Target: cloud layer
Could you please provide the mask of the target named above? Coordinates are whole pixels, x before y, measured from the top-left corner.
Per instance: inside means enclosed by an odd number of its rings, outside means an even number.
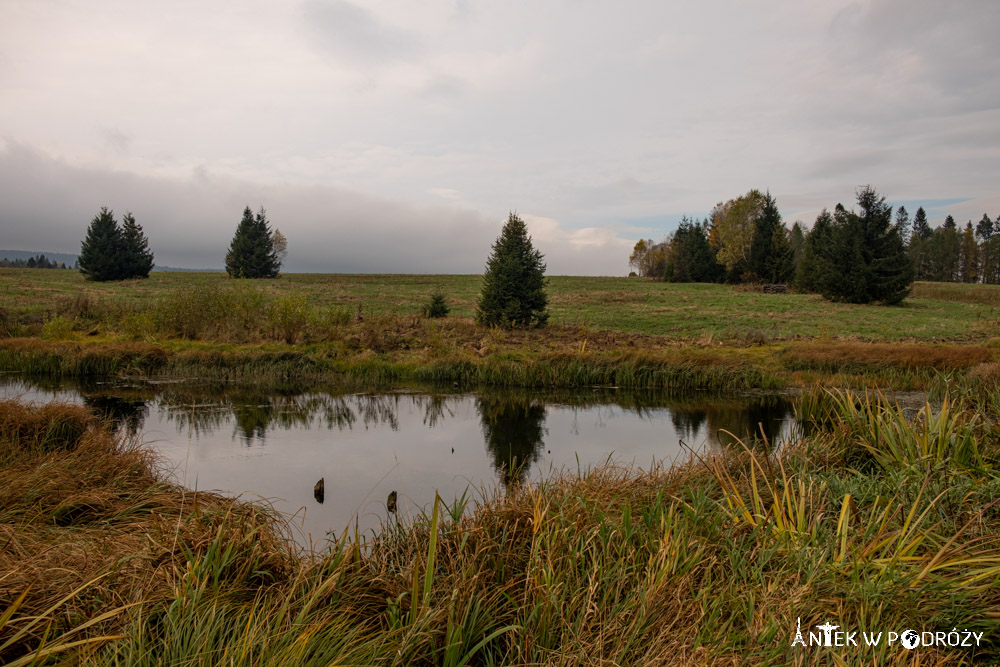
[[[126,210],[133,211],[146,233],[159,265],[195,268],[220,268],[244,207],[265,207],[270,222],[289,239],[289,254],[284,268],[290,272],[328,272],[481,273],[504,218],[491,219],[471,209],[445,205],[419,206],[329,186],[260,184],[214,175],[201,168],[186,179],[143,177],[130,172],[72,167],[25,146],[10,143],[0,153],[0,196],[6,221],[2,244],[10,249],[38,247],[57,252],[77,252],[91,218],[105,205],[115,211],[119,219]],[[550,274],[585,273],[607,275],[621,273],[632,243],[605,228],[567,230],[554,220],[524,215],[536,247],[545,254]]]
[[[214,267],[244,203],[263,204],[291,241],[290,265],[306,271],[477,271],[506,211],[516,209],[527,217],[555,272],[624,273],[631,240],[667,234],[684,213],[703,217],[715,203],[754,188],[771,189],[787,219],[810,222],[820,208],[851,202],[856,186],[872,183],[894,203],[953,198],[970,210],[998,205],[994,166],[1000,158],[1000,50],[995,48],[1000,6],[995,0],[874,0],[803,3],[792,0],[629,3],[530,2],[474,3],[457,0],[333,0],[146,3],[9,0],[0,27],[0,138],[5,141],[0,225],[5,245],[49,251],[48,239],[79,236],[78,226],[101,205],[134,209],[162,249],[162,263]],[[177,236],[157,229],[176,225]]]

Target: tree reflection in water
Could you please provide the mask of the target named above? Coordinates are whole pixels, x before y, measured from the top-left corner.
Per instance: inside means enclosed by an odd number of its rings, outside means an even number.
[[[526,479],[530,466],[537,461],[543,448],[544,437],[547,433],[544,424],[546,413],[545,406],[528,398],[510,399],[491,397],[478,397],[477,408],[480,414],[485,445],[493,460],[492,464],[504,485],[509,486],[516,482],[522,482]]]
[[[169,394],[161,395],[159,403],[161,412],[181,430],[197,433],[204,432],[210,433],[224,427],[230,414],[234,423],[234,433],[246,447],[265,444],[268,431],[324,427],[328,430],[349,430],[359,425],[365,428],[387,427],[394,431],[399,429],[399,409],[404,404],[412,405],[424,411],[424,423],[432,427],[446,416],[454,416],[454,411],[448,403],[460,401],[460,397],[441,395],[407,394],[359,394],[337,395],[325,393],[308,393],[290,396],[256,395],[248,393],[227,393],[216,403],[189,403],[177,400]]]
[[[794,412],[792,401],[780,396],[725,396],[696,392],[672,393],[591,389],[555,392],[506,390],[491,390],[474,396],[444,393],[350,393],[334,387],[287,385],[276,387],[257,387],[220,383],[79,383],[41,379],[17,383],[45,391],[76,390],[86,405],[109,418],[114,427],[135,434],[141,431],[151,405],[158,410],[161,420],[175,423],[178,432],[198,437],[230,428],[246,447],[265,444],[267,435],[275,430],[322,428],[344,430],[388,427],[395,431],[400,428],[399,409],[406,407],[423,412],[423,425],[432,429],[455,417],[460,405],[476,405],[483,435],[492,466],[505,484],[525,478],[529,467],[538,460],[544,448],[546,409],[547,404],[575,410],[606,406],[617,408],[640,419],[655,419],[666,409],[677,435],[695,448],[706,441],[716,448],[731,446],[735,440],[727,432],[748,441],[763,438],[774,444]]]
[[[717,448],[730,447],[739,438],[746,443],[766,441],[772,445],[781,437],[783,427],[794,414],[794,406],[787,398],[779,396],[759,396],[736,399],[722,399],[713,396],[702,400],[679,401],[670,407],[671,421],[677,434],[689,444],[699,444],[698,439],[704,439]]]
[[[148,411],[145,399],[102,393],[95,393],[88,395],[82,395],[83,403],[98,415],[102,416],[109,421],[114,432],[118,432],[122,430],[130,436],[135,436],[141,429]]]

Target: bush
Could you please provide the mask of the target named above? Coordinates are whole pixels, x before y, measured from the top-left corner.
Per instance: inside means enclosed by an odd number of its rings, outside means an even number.
[[[309,310],[305,296],[282,296],[277,298],[271,306],[271,321],[273,329],[273,336],[289,344],[294,344],[304,332],[309,320]]]
[[[488,259],[476,315],[477,322],[486,326],[516,327],[545,326],[548,318],[545,287],[543,255],[533,247],[524,222],[516,214],[511,213],[493,247],[492,255]]]
[[[42,337],[49,340],[67,340],[73,336],[73,319],[58,315],[48,320],[43,326],[42,333]]]
[[[431,295],[430,302],[422,308],[423,314],[429,318],[438,318],[445,317],[449,314],[450,310],[446,302],[444,295],[440,293],[435,293]]]

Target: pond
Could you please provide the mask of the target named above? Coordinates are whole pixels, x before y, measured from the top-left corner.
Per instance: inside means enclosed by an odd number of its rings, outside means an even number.
[[[216,491],[250,500],[263,498],[290,517],[299,544],[321,546],[325,538],[348,531],[364,537],[392,518],[387,511],[387,496],[396,491],[400,518],[430,509],[436,492],[447,502],[465,494],[473,501],[485,494],[501,493],[513,481],[532,482],[562,470],[574,473],[608,462],[642,467],[688,460],[692,452],[732,446],[728,432],[743,438],[763,431],[771,445],[787,438],[794,426],[792,401],[779,395],[722,396],[702,393],[627,392],[604,388],[567,391],[490,390],[463,393],[428,389],[349,393],[334,387],[290,387],[270,392],[242,386],[166,381],[73,383],[40,382],[10,378],[0,381],[0,396],[37,402],[66,401],[85,404],[158,452],[170,479],[191,489]],[[323,494],[314,487],[323,478]]]

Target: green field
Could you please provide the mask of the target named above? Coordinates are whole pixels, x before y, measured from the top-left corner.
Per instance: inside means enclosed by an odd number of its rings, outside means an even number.
[[[481,501],[445,498],[411,523],[389,524],[362,547],[349,535],[318,553],[302,554],[288,541],[284,520],[262,506],[170,486],[157,472],[155,455],[114,433],[80,406],[0,404],[0,536],[11,548],[0,551],[0,661],[110,665],[175,664],[283,665],[288,664],[484,665],[517,664],[914,664],[962,664],[997,660],[1000,550],[999,522],[1000,288],[921,282],[901,308],[831,304],[809,295],[772,295],[720,285],[672,285],[637,279],[553,277],[550,282],[552,321],[546,329],[504,331],[479,327],[472,319],[480,279],[476,276],[290,275],[274,281],[232,281],[220,274],[159,273],[144,281],[93,285],[70,271],[4,270],[0,272],[0,371],[51,376],[161,375],[287,385],[315,379],[373,384],[444,381],[451,386],[611,386],[743,390],[805,387],[797,411],[805,436],[768,456],[753,444],[665,470],[602,468],[487,494]],[[988,640],[976,646],[924,648],[912,654],[896,645],[847,651],[789,648],[799,618],[805,630],[831,619],[848,629],[978,632]],[[811,388],[815,385],[927,390],[934,401],[916,416],[887,399]],[[453,310],[447,319],[426,319],[419,312],[434,290],[445,293]]]
[[[0,271],[0,370],[54,376],[161,375],[257,382],[289,379],[358,382],[366,385],[408,382],[445,382],[471,386],[619,386],[637,388],[769,389],[816,384],[928,390],[958,375],[1000,375],[1000,287],[920,283],[902,307],[831,304],[814,295],[766,294],[745,287],[699,284],[674,285],[640,279],[552,276],[549,286],[551,321],[545,329],[500,330],[478,326],[473,319],[480,280],[477,276],[292,274],[276,280],[236,281],[217,273],[154,273],[148,280],[90,284],[72,271],[13,269]],[[434,291],[444,293],[452,310],[448,317],[430,320],[420,313]]]
[[[552,325],[665,337],[686,341],[780,340],[817,337],[859,340],[984,341],[1000,332],[1000,286],[917,283],[910,298],[899,308],[829,303],[814,295],[757,293],[735,286],[704,284],[669,284],[642,279],[555,276],[548,279]],[[142,308],[169,296],[227,287],[233,283],[225,274],[154,272],[148,280],[89,284],[75,271],[1,269],[0,274],[0,305],[17,321],[35,324],[70,308],[82,294],[92,301],[91,307]],[[334,307],[370,314],[416,315],[435,290],[445,295],[455,317],[473,317],[481,278],[470,275],[289,274],[272,281],[254,281],[252,285],[272,295],[304,297],[311,309]]]

